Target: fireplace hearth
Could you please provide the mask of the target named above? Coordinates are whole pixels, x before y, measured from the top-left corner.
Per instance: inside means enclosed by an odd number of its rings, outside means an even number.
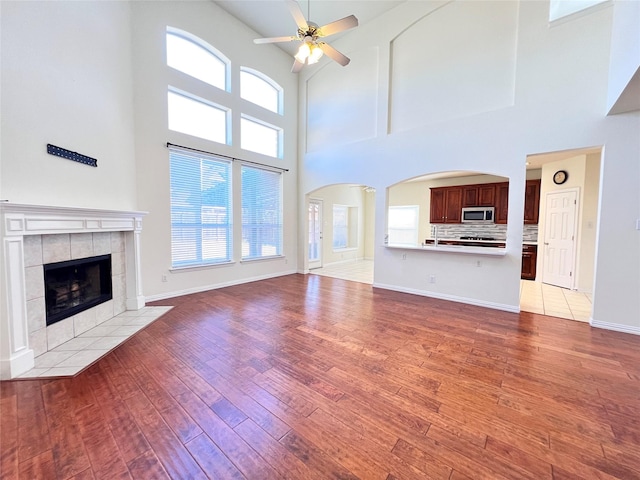
[[[111,260],[111,254],[54,263],[44,265],[45,296],[46,312],[46,326],[50,325],[112,299]]]

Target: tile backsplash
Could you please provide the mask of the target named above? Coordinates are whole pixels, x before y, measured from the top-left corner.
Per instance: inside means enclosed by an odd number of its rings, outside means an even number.
[[[491,237],[497,240],[506,240],[507,225],[503,224],[430,224],[431,239],[435,238],[435,228],[437,228],[437,235],[439,239],[458,239],[462,236],[472,236]],[[538,224],[534,225],[524,225],[523,236],[523,241],[528,241],[535,242],[538,238]]]

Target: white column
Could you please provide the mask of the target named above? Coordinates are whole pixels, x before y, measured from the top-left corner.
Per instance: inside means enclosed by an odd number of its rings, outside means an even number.
[[[127,310],[137,310],[145,306],[145,298],[143,294],[142,284],[141,261],[141,255],[140,257],[141,247],[140,237],[142,226],[142,218],[136,218],[134,231],[125,233],[126,280],[126,306]]]
[[[19,375],[34,367],[34,354],[28,344],[28,327],[26,309],[26,289],[24,273],[23,238],[22,236],[4,238],[4,274],[3,282],[5,286],[2,293],[4,297],[3,306],[0,312],[0,379],[9,379]]]

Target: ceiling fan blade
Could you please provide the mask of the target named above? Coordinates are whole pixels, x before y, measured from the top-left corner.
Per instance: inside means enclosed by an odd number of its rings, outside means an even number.
[[[309,29],[308,24],[300,7],[296,0],[287,0],[287,4],[294,19],[299,29],[305,32]]]
[[[296,58],[295,60],[291,70],[292,73],[297,73],[301,71],[305,64],[301,62],[299,62]]]
[[[325,37],[358,26],[358,19],[354,15],[350,15],[341,19],[320,27],[318,28],[319,32],[318,36]]]
[[[283,42],[287,42],[291,41],[298,40],[298,36],[283,36],[281,37],[261,38],[255,39],[252,41],[256,44],[276,43]]]
[[[323,42],[318,42],[318,47],[329,57],[341,65],[345,66],[350,63],[350,59],[340,52],[328,44]]]

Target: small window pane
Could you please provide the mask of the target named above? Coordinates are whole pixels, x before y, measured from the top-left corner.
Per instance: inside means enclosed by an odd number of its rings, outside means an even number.
[[[223,90],[226,88],[226,63],[219,58],[210,51],[195,42],[184,37],[168,31],[166,35],[167,59],[167,65],[182,72]]]
[[[227,118],[227,112],[211,105],[177,93],[169,90],[168,95],[168,123],[169,129],[175,131],[202,138],[216,142],[225,144],[227,137],[226,128]]]
[[[552,21],[565,17],[604,2],[608,0],[550,0],[550,9],[549,20]]]
[[[279,146],[281,134],[281,130],[275,127],[271,127],[264,124],[253,121],[246,118],[241,118],[241,148],[247,150],[273,157],[279,157]]]
[[[279,108],[280,90],[264,79],[257,75],[245,70],[241,70],[241,97],[244,99],[271,111],[279,114]]]

